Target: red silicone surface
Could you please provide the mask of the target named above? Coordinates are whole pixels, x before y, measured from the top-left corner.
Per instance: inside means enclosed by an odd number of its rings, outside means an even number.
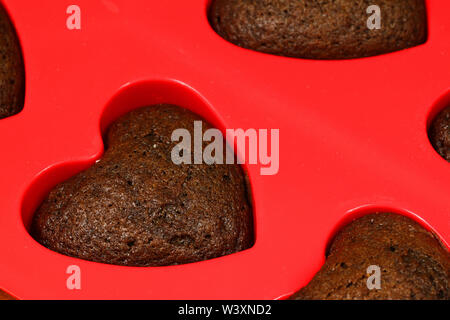
[[[450,166],[432,149],[427,136],[427,126],[432,116],[450,100],[450,0],[428,0],[429,36],[425,44],[406,50],[369,58],[340,61],[317,61],[277,57],[240,48],[220,38],[209,26],[206,15],[207,1],[89,0],[2,0],[16,27],[23,49],[26,73],[26,100],[24,109],[20,114],[0,121],[0,288],[22,299],[89,299],[93,298],[158,299],[273,299],[286,297],[308,283],[324,262],[327,243],[342,224],[359,215],[380,210],[392,211],[412,217],[437,234],[448,248],[450,241]],[[251,249],[221,258],[180,266],[140,268],[113,266],[85,261],[58,254],[39,245],[26,230],[35,209],[53,186],[93,164],[103,153],[102,130],[120,115],[134,108],[159,102],[174,103],[200,113],[222,130],[226,128],[280,129],[280,172],[273,176],[261,176],[259,165],[246,165],[253,193],[256,241]],[[82,12],[82,30],[71,31],[66,28],[66,8],[72,4],[80,5]],[[68,265],[81,266],[82,290],[67,290]]]

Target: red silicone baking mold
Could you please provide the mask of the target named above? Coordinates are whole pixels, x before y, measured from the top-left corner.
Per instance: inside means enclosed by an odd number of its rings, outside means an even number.
[[[220,38],[207,23],[207,0],[134,0],[44,0],[40,1],[2,0],[16,27],[23,50],[26,74],[26,97],[24,110],[17,115],[0,121],[0,288],[22,299],[89,299],[93,298],[158,299],[269,299],[284,298],[308,283],[324,262],[327,243],[338,228],[356,216],[375,211],[392,211],[412,217],[437,234],[448,248],[450,242],[450,165],[434,151],[427,138],[427,126],[434,115],[450,101],[450,0],[428,0],[429,35],[426,43],[410,49],[369,58],[339,61],[320,61],[286,58],[242,49]],[[160,102],[174,103],[199,113],[221,129],[230,128],[280,129],[280,170],[276,176],[261,176],[259,165],[246,165],[253,192],[256,240],[251,249],[224,257],[181,266],[138,268],[106,265],[67,257],[42,247],[26,232],[33,213],[51,187],[93,164],[103,153],[102,131],[115,119],[131,109]],[[71,31],[66,28],[66,9],[71,3],[81,7],[82,29]],[[81,268],[81,290],[68,290],[66,268],[74,264]]]

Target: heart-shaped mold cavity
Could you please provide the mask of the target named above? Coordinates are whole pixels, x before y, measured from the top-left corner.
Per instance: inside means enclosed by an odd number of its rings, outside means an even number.
[[[411,0],[399,1],[383,0],[375,2],[367,0],[304,1],[288,0],[277,1],[271,0],[212,0],[209,11],[209,20],[212,27],[221,37],[241,47],[270,54],[307,59],[348,59],[372,56],[397,51],[424,43],[427,37],[427,22],[425,0]]]
[[[0,3],[0,119],[2,119],[17,114],[22,110],[24,101],[25,80],[24,77],[24,68],[21,49],[14,27],[4,7]]]
[[[107,148],[102,159],[90,167],[56,186],[46,197],[36,212],[31,228],[31,234],[39,242],[48,248],[67,255],[93,261],[111,264],[131,266],[159,266],[189,263],[215,258],[250,248],[253,244],[253,219],[245,175],[239,165],[211,164],[175,164],[172,158],[172,151],[178,142],[172,140],[172,134],[178,129],[186,130],[194,137],[194,123],[201,122],[204,130],[213,127],[200,116],[186,109],[168,103],[187,104],[191,110],[202,110],[206,117],[213,118],[212,113],[204,108],[205,104],[190,88],[175,82],[164,81],[160,82],[142,82],[126,87],[110,101],[100,121]],[[193,139],[189,145],[191,150],[195,150]],[[107,124],[119,117],[111,126]],[[221,147],[227,148],[224,139]],[[203,140],[203,147],[208,146],[207,142]],[[51,176],[58,176],[55,170]],[[29,213],[30,207],[25,208]]]
[[[295,294],[291,299],[305,300],[330,299],[334,300],[351,299],[368,299],[372,300],[401,299],[440,299],[447,300],[450,295],[450,288],[447,281],[450,276],[450,254],[434,234],[424,229],[421,225],[402,214],[384,213],[393,211],[373,211],[362,216],[364,210],[358,212],[356,216],[352,215],[354,219],[341,226],[330,244],[325,264],[308,285]],[[378,279],[381,284],[378,288],[371,287],[375,282],[368,278],[375,271],[379,272]]]

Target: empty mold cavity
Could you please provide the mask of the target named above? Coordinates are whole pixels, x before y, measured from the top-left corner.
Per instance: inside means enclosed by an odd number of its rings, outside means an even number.
[[[23,108],[25,92],[25,73],[21,47],[13,24],[5,8],[4,8],[0,2],[0,119],[6,118],[18,114]]]
[[[448,92],[440,98],[435,104],[432,109],[429,115],[427,123],[428,132],[428,136],[431,144],[438,154],[447,161],[450,162],[450,92]]]
[[[131,111],[145,107],[154,106],[160,104],[166,104],[175,105],[190,110],[223,132],[225,128],[222,122],[211,106],[194,90],[188,86],[177,81],[167,80],[159,81],[142,81],[125,85],[118,92],[106,105],[100,119],[99,127],[105,141],[109,129],[114,122]],[[31,184],[23,199],[22,208],[23,223],[29,232],[33,233],[33,217],[47,198],[50,192],[58,188],[59,184],[70,179],[76,179],[76,175],[95,165],[107,165],[107,160],[96,163],[99,159],[91,159],[84,161],[74,161],[56,165],[40,173]],[[235,252],[248,249],[254,245],[254,226],[253,207],[249,181],[243,169],[242,172],[244,179],[243,183],[249,208],[250,225],[251,235],[248,246]],[[126,249],[133,253],[136,247],[157,245],[158,241],[154,241],[158,236],[143,239],[139,239],[132,235],[124,235],[122,240]],[[168,240],[169,244],[176,246],[190,246],[189,234],[180,234]],[[119,187],[132,190],[136,185],[132,175],[128,177],[122,177],[126,183]],[[161,210],[166,213],[164,219],[168,219],[177,212],[170,212],[170,205],[166,205]],[[206,231],[204,238],[205,243],[211,241],[212,235]],[[127,261],[119,260],[105,263],[127,265]],[[68,196],[72,199],[73,195],[79,191],[78,187],[74,187]],[[226,230],[230,225],[225,217],[222,224]],[[81,184],[87,190],[91,190],[89,186]],[[63,253],[69,255],[78,256],[74,253]],[[115,209],[121,206],[114,203]],[[70,206],[78,205],[71,202]],[[59,211],[64,209],[57,206]],[[163,171],[170,175],[170,171]],[[137,208],[143,204],[136,204]],[[105,241],[114,241],[109,238]],[[218,257],[228,254],[217,255]],[[205,191],[209,188],[205,186]],[[59,191],[65,192],[61,188]],[[59,198],[53,194],[54,198]]]
[[[207,11],[207,18],[213,30],[223,39],[240,47],[264,53],[294,58],[324,60],[354,59],[379,55],[414,47],[426,43],[428,35],[426,0],[384,1],[374,6],[362,1],[343,0],[318,2],[309,0],[305,1],[290,0],[280,1],[243,1],[209,0]]]

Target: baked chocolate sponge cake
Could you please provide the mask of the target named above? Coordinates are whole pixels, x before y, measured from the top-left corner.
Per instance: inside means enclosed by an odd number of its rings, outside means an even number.
[[[203,121],[203,131],[211,127],[196,114],[176,106],[164,104],[134,110],[122,117],[111,126],[106,137],[107,148],[102,159],[90,168],[55,187],[49,194],[35,214],[31,229],[32,236],[44,246],[59,253],[92,261],[125,266],[162,266],[189,263],[219,257],[249,248],[253,243],[252,211],[247,196],[245,178],[240,165],[174,164],[171,157],[172,150],[179,142],[172,142],[171,136],[175,129],[187,129],[194,138],[194,121]]]
[[[429,132],[429,136],[432,144],[436,151],[446,160],[450,162],[450,106],[449,106],[440,112],[433,122],[430,128]]]
[[[20,46],[13,26],[6,11],[0,3],[0,119],[2,119],[16,114],[22,110],[24,99],[24,69],[22,56]]]
[[[446,300],[450,299],[450,254],[432,234],[410,219],[399,215],[382,213],[368,215],[353,222],[345,227],[338,234],[333,241],[325,264],[308,285],[290,299],[305,300],[318,300],[365,299],[369,300],[388,299],[442,299]],[[381,289],[368,290],[367,280],[373,273],[367,274],[368,266],[378,266],[380,271]]]
[[[372,56],[412,47],[425,42],[427,35],[427,28],[426,9],[424,0],[299,0],[213,0],[209,13],[210,24],[221,37],[239,46],[261,52],[290,57],[314,59],[345,59]],[[381,9],[381,29],[369,29],[367,24],[372,15],[367,13],[368,7],[375,4]]]

